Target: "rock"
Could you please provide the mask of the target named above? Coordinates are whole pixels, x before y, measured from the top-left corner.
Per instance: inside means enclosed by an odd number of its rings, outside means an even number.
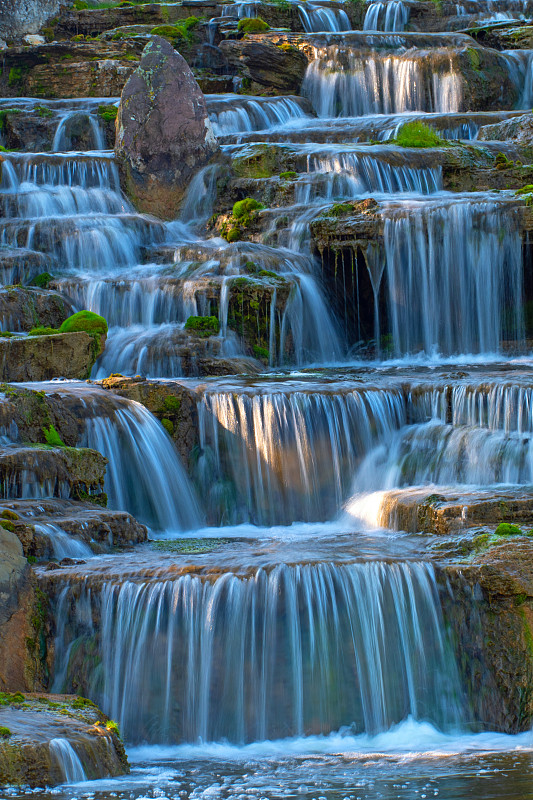
[[[39,326],[58,328],[64,320],[74,312],[74,308],[68,299],[57,292],[34,288],[25,288],[18,286],[12,286],[5,288],[0,288],[0,326],[3,331],[28,332],[33,328]]]
[[[40,559],[53,558],[53,540],[41,530],[41,525],[51,525],[75,539],[89,545],[95,553],[109,552],[112,548],[129,546],[147,541],[147,528],[126,512],[106,509],[92,503],[53,498],[44,500],[26,500],[0,501],[0,513],[6,512],[19,518],[12,520],[13,532],[22,544],[24,556]]]
[[[0,527],[0,690],[4,691],[8,688],[14,690],[32,688],[31,663],[27,640],[34,640],[35,634],[31,622],[35,600],[31,569],[23,553],[22,545],[14,533]]]
[[[286,49],[269,40],[268,35],[255,35],[247,39],[235,40],[226,40],[220,43],[220,48],[230,64],[238,69],[243,77],[255,84],[274,93],[286,94],[299,93],[308,62],[308,58],[293,45],[279,39],[282,43],[287,45]]]
[[[37,34],[28,34],[23,37],[24,44],[29,45],[34,45],[45,44],[46,40],[45,37]]]
[[[77,379],[88,379],[99,352],[95,339],[86,332],[27,337],[0,338],[0,380],[9,382],[42,381],[58,377]]]
[[[530,730],[533,720],[533,543],[530,537],[501,537],[501,542],[462,563],[453,564],[444,568],[445,591],[441,594],[447,623],[454,629],[457,652],[457,660],[473,713],[473,718],[479,720],[482,729],[494,729],[509,733]]]
[[[65,782],[66,776],[61,754],[62,748],[72,748],[80,761],[87,780],[123,775],[129,771],[126,755],[116,727],[100,709],[91,702],[72,695],[12,694],[5,697],[6,705],[0,706],[0,726],[8,728],[12,735],[0,741],[0,785],[14,784],[35,787],[53,786]],[[63,743],[58,746],[58,739]]]
[[[426,486],[387,491],[381,503],[379,524],[397,530],[448,535],[479,526],[487,526],[496,527],[501,521],[529,527],[533,526],[533,494],[522,489],[514,490],[475,490],[458,492],[445,487],[439,490],[438,494],[429,492]]]
[[[103,489],[107,459],[97,451],[87,448],[36,446],[17,446],[13,445],[0,448],[0,483],[5,497],[14,499],[24,497],[57,497],[79,499],[88,499],[106,505],[106,498]]]
[[[0,37],[9,41],[23,36],[30,33],[37,33],[45,23],[59,11],[60,4],[59,0],[0,0]]]
[[[478,140],[489,141],[495,140],[500,141],[512,141],[518,144],[531,146],[533,143],[533,113],[528,113],[502,122],[481,127],[478,136]]]
[[[117,137],[115,150],[125,190],[139,210],[167,219],[175,217],[186,189],[191,179],[218,151],[218,144],[212,130],[204,97],[188,65],[166,40],[155,35],[144,49],[140,64],[126,84],[122,93],[117,122]]]

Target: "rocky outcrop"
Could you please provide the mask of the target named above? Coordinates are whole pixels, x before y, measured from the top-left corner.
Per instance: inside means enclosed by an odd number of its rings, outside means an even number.
[[[35,446],[18,446],[12,445],[0,449],[0,483],[4,497],[15,499],[26,496],[41,497],[55,497],[79,499],[90,499],[105,506],[106,498],[103,488],[107,459],[98,452],[88,448],[52,447],[47,445]]]
[[[33,660],[34,650],[40,646],[39,640],[42,634],[42,608],[36,609],[37,600],[31,570],[23,553],[23,548],[17,536],[0,525],[0,691],[11,690],[23,690],[35,688],[38,671]]]
[[[58,328],[64,320],[74,312],[73,306],[66,297],[56,292],[35,288],[26,288],[18,286],[0,287],[0,326],[4,331],[27,332],[38,326]]]
[[[307,58],[292,41],[287,41],[282,37],[276,36],[274,41],[265,35],[238,40],[226,40],[221,43],[220,48],[231,65],[236,68],[248,84],[250,93],[259,93],[266,89],[273,94],[298,94],[304,77],[308,62]]]
[[[94,503],[54,498],[36,501],[30,500],[0,501],[0,513],[8,513],[14,533],[22,544],[24,556],[40,560],[53,558],[55,554],[53,536],[54,531],[50,534],[50,526],[87,545],[96,553],[110,552],[114,548],[127,547],[147,541],[147,529],[128,513],[100,507]]]
[[[59,11],[60,4],[59,0],[0,0],[0,38],[10,41],[14,39],[19,39],[26,34],[38,33],[42,26]]]
[[[58,377],[77,379],[85,379],[89,377],[93,366],[100,351],[99,346],[94,337],[86,332],[81,331],[72,333],[25,337],[0,338],[0,380],[9,382],[42,381]]]
[[[474,719],[478,720],[481,729],[496,729],[509,733],[530,730],[533,720],[533,541],[528,537],[500,537],[499,543],[466,560],[446,567],[443,575],[446,585],[443,600],[446,619],[455,636],[458,663]]]
[[[533,113],[528,113],[502,122],[484,126],[480,130],[478,136],[478,140],[484,140],[511,141],[521,145],[531,146],[533,143]]]
[[[204,98],[186,62],[165,39],[155,36],[145,48],[139,66],[127,83],[122,93],[117,122],[117,137],[115,150],[125,190],[139,210],[148,212],[165,219],[170,219],[175,217],[188,184],[195,173],[217,153],[218,146],[211,127]]]
[[[65,770],[72,749],[79,762],[77,778],[90,780],[121,775],[129,771],[126,755],[115,724],[96,706],[88,700],[70,695],[15,694],[3,696],[4,705],[0,706],[0,726],[10,731],[0,741],[0,785],[14,784],[35,787],[53,786],[73,779]]]
[[[445,487],[436,494],[428,491],[427,487],[391,490],[385,493],[380,510],[379,525],[397,530],[448,535],[461,532],[474,527],[487,526],[494,527],[502,522],[527,526],[533,526],[533,495],[524,489],[514,490],[473,490],[455,491]]]

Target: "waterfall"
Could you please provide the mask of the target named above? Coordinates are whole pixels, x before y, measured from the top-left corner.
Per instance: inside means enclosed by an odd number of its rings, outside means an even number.
[[[452,59],[446,51],[432,50],[425,61],[419,52],[415,58],[409,50],[404,54],[384,54],[377,52],[364,52],[332,45],[326,48],[315,50],[315,58],[308,66],[302,86],[302,94],[309,99],[320,117],[354,116],[411,111],[428,111],[455,112],[461,110],[462,100],[462,79],[460,74],[454,70]]]
[[[88,112],[73,111],[64,116],[57,128],[54,137],[51,149],[54,152],[64,152],[76,149],[72,143],[73,129],[76,125],[88,128],[89,136],[89,140],[87,150],[102,150],[106,147],[103,134],[96,117]]]
[[[368,2],[363,26],[363,30],[367,31],[381,31],[390,32],[404,31],[409,20],[410,12],[409,6],[401,0],[372,0]]]
[[[377,157],[366,155],[360,152],[352,153],[327,152],[308,157],[308,170],[311,181],[298,182],[296,198],[298,202],[308,203],[317,196],[324,199],[345,198],[352,199],[362,194],[377,192],[382,193],[415,192],[422,194],[431,194],[442,190],[442,170],[441,166],[431,167],[410,166],[406,163],[402,164],[390,163]]]
[[[73,536],[68,534],[58,526],[50,523],[34,523],[34,527],[37,532],[47,537],[50,541],[51,548],[54,558],[58,560],[65,558],[74,558],[74,559],[91,557],[93,553],[90,547],[86,544]]]
[[[514,205],[494,200],[476,201],[475,196],[452,201],[410,202],[399,207],[391,206],[384,211],[384,253],[374,250],[371,258],[383,258],[391,330],[395,354],[401,355],[419,352],[449,354],[499,351],[502,340],[509,339],[521,344],[524,336],[522,303],[523,297],[521,244],[518,211]]]
[[[274,393],[255,395],[205,392],[198,404],[200,443],[200,455],[195,468],[195,475],[209,515],[216,521],[237,522],[249,520],[262,525],[289,523],[294,520],[325,520],[335,515],[348,495],[356,468],[362,457],[406,422],[406,411],[401,391],[382,392],[369,390],[338,394]]]
[[[193,529],[200,526],[201,514],[180,460],[166,432],[152,414],[140,404],[133,401],[121,402],[115,397],[116,409],[112,416],[94,416],[87,419],[85,441],[86,445],[97,450],[109,459],[104,486],[111,508],[126,510],[142,522],[158,530],[173,532]]]
[[[377,733],[406,718],[429,719],[438,726],[451,727],[460,721],[460,695],[458,680],[443,624],[433,568],[429,564],[372,562],[363,564],[335,565],[279,566],[270,571],[260,569],[245,577],[227,573],[212,578],[188,575],[166,580],[116,583],[108,580],[99,591],[80,587],[82,602],[91,602],[103,622],[98,640],[103,682],[92,693],[115,718],[129,741],[188,742],[228,740],[236,743],[333,731],[348,725],[352,732]],[[56,643],[56,670],[63,670],[68,648],[65,628]],[[69,637],[81,632],[72,619],[68,633]],[[66,685],[74,677],[66,668]],[[63,598],[62,610],[68,609],[68,598]]]
[[[350,21],[345,11],[341,8],[336,8],[332,5],[322,6],[314,2],[306,2],[305,5],[298,5],[298,12],[304,31],[309,33],[326,31],[333,32],[350,31],[351,27]]]
[[[75,783],[88,780],[87,779],[81,760],[72,746],[66,738],[53,738],[49,744],[50,752],[56,761],[62,774],[65,783]]]
[[[215,135],[220,136],[242,132],[267,130],[274,127],[286,124],[291,121],[301,119],[308,118],[302,99],[297,97],[279,97],[267,98],[232,95],[212,95],[206,97],[209,114]]]

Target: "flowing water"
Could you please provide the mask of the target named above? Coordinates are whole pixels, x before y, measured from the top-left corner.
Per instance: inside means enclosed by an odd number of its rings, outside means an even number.
[[[51,101],[52,124],[46,153],[4,153],[0,199],[0,246],[45,258],[57,290],[109,320],[109,339],[92,377],[116,373],[171,380],[184,401],[174,417],[190,427],[192,445],[180,455],[164,427],[145,407],[93,384],[59,381],[32,387],[60,397],[68,411],[81,419],[79,444],[97,448],[108,460],[105,489],[111,508],[128,511],[148,526],[153,541],[125,552],[96,556],[57,525],[38,523],[61,567],[37,568],[41,586],[51,594],[54,619],[53,690],[86,694],[121,726],[133,770],[122,779],[86,783],[83,763],[67,740],[55,739],[50,748],[70,787],[39,793],[44,798],[230,798],[389,799],[420,798],[530,800],[533,753],[532,732],[507,735],[482,725],[469,698],[447,611],[452,591],[431,551],[432,536],[397,530],[383,509],[396,492],[528,492],[533,484],[533,405],[528,334],[530,279],[523,252],[521,204],[511,192],[447,192],[440,154],[386,145],[407,121],[424,120],[446,139],[475,139],[481,125],[512,117],[513,109],[469,113],[458,53],[472,41],[461,34],[409,34],[414,5],[398,0],[367,2],[363,32],[352,32],[347,5],[312,0],[293,9],[311,44],[301,96],[207,95],[209,113],[227,159],[252,158],[268,143],[276,145],[288,177],[260,178],[285,195],[260,212],[261,232],[253,241],[232,243],[205,233],[222,168],[209,166],[193,179],[179,219],[168,224],[136,212],[120,190],[119,175],[96,114],[99,100]],[[342,251],[343,308],[333,308],[331,282],[340,280],[341,260],[330,276],[312,244],[309,226],[332,203],[361,200],[378,197],[380,232],[347,267]],[[264,376],[234,325],[233,294],[251,262],[256,265],[268,358]],[[531,57],[527,50],[498,54],[502,74],[516,87],[517,107],[531,107]],[[67,489],[52,483],[37,461],[35,470],[7,479],[4,494],[16,498],[61,496]],[[190,355],[185,324],[190,315],[215,315],[221,331]],[[488,3],[458,7],[456,17],[529,14],[527,3]],[[202,358],[214,365],[235,362],[246,375],[198,379]],[[254,17],[257,3],[225,4],[222,17]],[[22,263],[3,272],[5,282],[34,277]],[[13,425],[2,437],[6,450],[24,446]],[[10,99],[10,106],[28,112],[38,101]]]

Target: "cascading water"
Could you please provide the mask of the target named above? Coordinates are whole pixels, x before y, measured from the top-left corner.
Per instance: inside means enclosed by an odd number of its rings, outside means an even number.
[[[384,2],[381,0],[371,0],[367,5],[363,28],[366,31],[388,31],[395,32],[404,30],[409,20],[409,7],[401,0],[387,0]]]
[[[429,717],[444,727],[456,727],[461,717],[461,696],[450,647],[443,630],[434,572],[428,564],[372,564],[284,566],[243,577],[227,573],[212,580],[190,575],[158,582],[106,582],[99,593],[82,588],[81,602],[96,606],[101,622],[102,688],[89,687],[115,718],[130,741],[217,741],[223,739],[238,743],[289,736],[328,732],[344,726],[369,733],[382,731],[409,715],[416,719]],[[56,642],[56,669],[65,673],[67,686],[73,676],[63,669],[70,643],[59,638]],[[68,612],[69,596],[65,594],[57,611],[60,618]]]
[[[409,202],[396,207],[392,205],[384,213],[384,252],[377,249],[368,252],[369,261],[381,261],[388,299],[388,311],[394,351],[398,356],[418,352],[450,354],[499,351],[502,340],[511,340],[520,346],[523,340],[523,311],[521,238],[519,232],[518,212],[514,205],[491,199],[483,202],[468,196],[460,201]]]
[[[51,754],[56,761],[63,775],[65,783],[73,783],[86,781],[87,779],[81,760],[67,738],[56,738],[51,740],[49,745]]]

